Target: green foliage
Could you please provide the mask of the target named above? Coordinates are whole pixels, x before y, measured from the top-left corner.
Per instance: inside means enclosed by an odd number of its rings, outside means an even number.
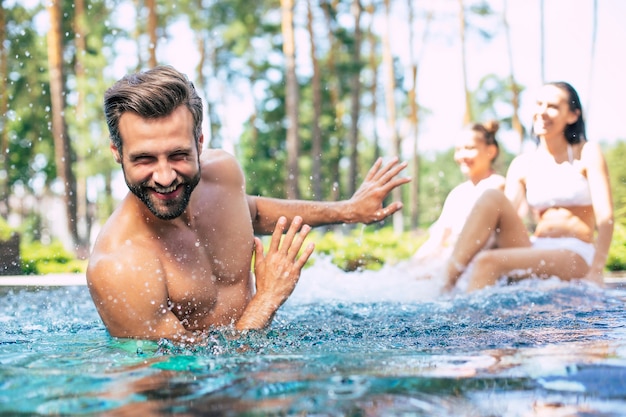
[[[314,242],[316,246],[315,254],[330,256],[333,264],[345,271],[352,271],[364,269],[377,270],[387,263],[393,264],[406,259],[413,255],[425,238],[418,237],[413,233],[406,232],[400,235],[395,234],[391,227],[377,229],[371,226],[354,229],[346,234],[335,232],[320,233],[316,231],[310,235],[310,241]]]
[[[626,210],[618,208],[626,206],[626,164],[623,163],[626,159],[626,141],[620,141],[604,150],[603,149],[608,167],[611,187],[614,202],[617,209],[615,215],[617,222],[626,217]]]
[[[500,131],[513,128],[513,106],[514,98],[513,89],[509,77],[500,77],[494,74],[487,74],[480,80],[479,85],[472,95],[471,106],[472,104],[472,113],[478,121],[486,121],[490,119],[498,120],[500,124]],[[525,87],[519,84],[515,86],[520,93],[524,91]]]
[[[17,183],[29,186],[32,178],[45,179],[47,183],[54,178],[54,157],[51,132],[49,127],[50,119],[49,110],[51,106],[47,68],[46,36],[38,34],[32,22],[34,18],[43,6],[38,6],[33,9],[28,9],[18,4],[6,10],[7,18],[6,36],[8,40],[8,50],[7,57],[13,57],[7,60],[7,90],[1,93],[7,95],[9,107],[5,121],[8,134],[8,167],[7,178],[10,186]]]
[[[56,241],[46,246],[40,242],[22,243],[20,250],[21,254],[23,273],[29,275],[55,273],[75,273],[84,272],[86,268],[86,261],[75,259],[73,254],[67,251],[60,242]]]
[[[454,187],[464,180],[463,176],[454,160],[453,156],[454,150],[450,149],[448,151],[437,153],[433,159],[422,158],[420,162],[420,206],[421,210],[420,217],[420,223],[426,227],[433,223],[438,218],[447,195]]]
[[[615,221],[614,232],[606,264],[606,268],[611,271],[619,271],[626,270],[626,204],[625,206],[626,200],[622,195],[617,194],[620,202],[619,207],[614,213]],[[623,181],[622,183],[620,192],[624,193],[626,185]],[[612,190],[616,190],[615,185]],[[611,181],[615,181],[612,177]]]
[[[0,218],[0,241],[8,241],[14,233],[14,231],[6,221],[1,217]]]
[[[175,3],[158,0],[160,36],[167,38],[173,22],[185,19],[193,30],[195,43],[203,48],[204,60],[196,75],[188,74],[203,90],[210,118],[212,144],[220,135],[220,109],[224,104],[221,92],[230,89],[253,97],[255,111],[237,143],[239,159],[246,174],[248,193],[284,198],[286,175],[284,72],[280,12],[276,1],[207,1],[185,0]],[[315,27],[321,82],[321,117],[318,121],[323,139],[322,151],[321,195],[313,196],[311,190],[313,158],[311,154],[314,93],[310,75],[304,70],[297,75],[300,88],[299,116],[300,184],[303,198],[326,200],[347,198],[347,144],[353,75],[358,72],[362,80],[358,171],[362,177],[372,163],[376,141],[383,143],[372,126],[381,115],[371,115],[370,102],[382,106],[381,97],[372,96],[369,86],[379,69],[353,60],[354,32],[342,22],[350,13],[350,2],[320,2],[329,15],[323,25],[319,15]],[[101,109],[102,94],[114,75],[112,69],[120,54],[127,54],[129,72],[143,68],[146,45],[144,6],[138,5],[137,27],[127,29],[115,15],[120,6],[129,6],[128,1],[89,0],[85,11],[88,29],[85,35],[86,51],[77,55],[74,21],[76,10],[72,2],[63,2],[63,27],[65,91],[66,103],[65,118],[72,147],[78,158],[73,167],[79,180],[101,176],[109,187],[113,173],[118,169],[107,149],[108,140]],[[5,3],[6,21],[7,74],[4,94],[10,102],[2,128],[8,134],[7,171],[4,175],[10,192],[20,189],[35,194],[43,193],[56,177],[54,146],[50,129],[50,96],[46,36],[35,24],[46,10],[43,2],[24,7],[22,2]],[[346,235],[324,234],[319,247],[326,250],[347,268],[372,267],[397,260],[412,252],[417,239],[408,233],[399,238],[387,230],[367,227]],[[419,207],[420,225],[425,229],[438,217],[445,197],[463,178],[452,158],[452,149],[430,158],[421,154]],[[499,119],[502,131],[511,125],[512,99],[510,80],[487,73],[472,96],[472,112],[477,120]],[[622,142],[606,150],[615,202],[620,205],[626,204],[626,144]],[[492,27],[487,23],[498,18],[485,3],[470,6],[466,17],[470,30]],[[609,259],[610,268],[616,268],[624,263],[623,213],[616,213],[616,231]],[[27,215],[19,230],[23,240],[38,240],[41,220]],[[395,56],[398,114],[404,114],[407,103],[400,60]],[[110,187],[96,195],[99,216],[106,218],[111,210]],[[504,174],[512,155],[502,152],[495,169]],[[135,58],[118,44],[119,40],[136,44],[139,50]],[[381,62],[377,41],[362,50],[364,60],[367,48],[375,52],[374,62]],[[74,261],[49,259],[42,264],[68,267]],[[76,70],[79,61],[86,74],[82,79]],[[307,47],[298,45],[298,54],[307,55]],[[409,187],[403,187],[405,206],[409,192]],[[427,109],[420,107],[420,115],[427,116]],[[78,92],[84,92],[78,106]],[[5,232],[0,224],[0,238]]]
[[[610,271],[622,271],[626,270],[626,221],[621,221],[623,222],[616,223],[612,242],[610,247],[606,264],[606,269]]]
[[[315,255],[330,257],[333,264],[345,271],[370,270],[378,270],[386,264],[393,264],[409,259],[424,242],[428,235],[425,230],[410,232],[405,232],[400,235],[394,233],[392,227],[377,228],[373,226],[354,228],[346,233],[342,230],[324,232],[315,230],[309,236],[308,241],[316,243]],[[22,242],[21,249],[24,274],[73,273],[81,273],[85,271],[87,261],[75,259],[73,255],[63,248],[60,242],[54,242],[48,246],[39,242],[27,243]],[[621,271],[626,270],[626,222],[616,224],[615,233],[605,268],[610,271]]]
[[[390,226],[378,229],[372,226],[368,226],[351,230],[347,234],[341,231],[313,232],[309,235],[309,240],[315,243],[315,255],[330,257],[332,263],[344,271],[369,270],[379,270],[384,264],[394,264],[400,261],[406,260],[412,256],[428,237],[427,230],[405,232],[400,235],[395,234]],[[606,271],[626,271],[626,219],[616,224],[613,240],[610,248],[606,265]]]
[[[614,215],[615,219],[615,224],[614,233],[607,260],[606,266],[608,270],[615,271],[626,270],[626,166],[623,161],[626,156],[626,142],[620,141],[604,151],[610,175],[611,188],[616,208]]]

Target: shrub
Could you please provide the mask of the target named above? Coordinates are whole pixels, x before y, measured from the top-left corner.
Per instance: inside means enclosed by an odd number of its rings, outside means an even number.
[[[353,271],[362,269],[377,270],[387,263],[393,264],[411,257],[428,236],[425,230],[401,233],[401,235],[396,235],[390,226],[379,230],[372,227],[367,227],[350,230],[347,234],[340,231],[323,232],[313,231],[308,239],[316,244],[315,254],[330,257],[332,263],[345,271]],[[626,219],[622,218],[616,225],[606,264],[606,271],[626,271]]]
[[[63,273],[67,272],[70,273],[85,272],[86,261],[77,260],[72,253],[66,250],[59,241],[54,241],[50,244],[46,245],[39,242],[23,243],[21,248],[22,260],[22,269],[24,274],[32,274]]]
[[[614,232],[606,263],[606,269],[610,271],[621,271],[626,270],[626,220],[615,224]]]
[[[1,216],[0,218],[0,241],[8,241],[15,232],[9,225]]]
[[[423,241],[425,236],[420,236],[415,233],[407,232],[398,235],[389,227],[378,229],[371,227],[360,227],[352,230],[346,234],[339,232],[328,232],[324,233],[314,232],[310,235],[310,240],[316,244],[316,254],[331,257],[331,262],[345,271],[353,271],[363,269],[378,270],[386,263],[396,263],[412,256]]]

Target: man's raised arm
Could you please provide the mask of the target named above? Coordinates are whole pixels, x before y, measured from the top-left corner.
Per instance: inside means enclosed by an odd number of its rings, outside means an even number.
[[[399,173],[407,166],[406,162],[399,163],[398,158],[394,158],[384,166],[380,157],[371,168],[361,185],[350,199],[336,202],[320,201],[290,200],[252,196],[248,196],[254,230],[258,234],[271,234],[279,217],[284,215],[289,223],[298,215],[302,217],[305,224],[315,227],[328,224],[351,223],[359,223],[370,224],[384,219],[402,208],[402,202],[394,202],[384,207],[383,202],[392,190],[399,186],[410,182],[410,177],[398,177]]]

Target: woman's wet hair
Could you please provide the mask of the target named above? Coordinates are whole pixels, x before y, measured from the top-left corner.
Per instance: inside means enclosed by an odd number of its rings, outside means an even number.
[[[123,113],[131,112],[147,119],[155,119],[168,116],[181,105],[185,105],[192,114],[194,139],[198,143],[202,130],[203,107],[200,99],[192,82],[184,75],[170,66],[158,66],[147,71],[126,75],[106,91],[104,97],[104,110],[111,140],[114,146],[121,152],[122,148],[122,140],[119,130],[119,121]]]
[[[554,86],[566,92],[568,96],[568,105],[571,112],[578,112],[578,119],[573,123],[566,126],[564,134],[568,143],[573,144],[579,143],[587,140],[586,135],[586,131],[581,102],[578,94],[571,84],[563,81],[547,82],[545,85],[549,85]],[[538,139],[533,130],[532,135],[538,143]]]
[[[494,145],[496,148],[496,153],[492,160],[493,161],[498,157],[499,153],[499,146],[498,142],[496,138],[496,134],[499,129],[499,122],[495,120],[491,120],[483,123],[475,123],[469,126],[469,130],[477,133],[481,134],[484,140],[486,145]]]

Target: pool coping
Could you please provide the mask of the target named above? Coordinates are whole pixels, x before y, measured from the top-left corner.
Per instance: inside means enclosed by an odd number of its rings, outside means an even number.
[[[60,274],[32,275],[0,276],[0,287],[52,287],[75,286],[86,286],[86,277],[84,273],[62,273]],[[605,284],[610,287],[626,288],[626,270],[618,273],[607,273],[605,276]]]
[[[82,286],[86,285],[86,276],[82,273],[61,273],[59,274],[31,275],[22,275],[0,276],[0,286],[9,287],[36,286],[52,287],[63,286]]]

